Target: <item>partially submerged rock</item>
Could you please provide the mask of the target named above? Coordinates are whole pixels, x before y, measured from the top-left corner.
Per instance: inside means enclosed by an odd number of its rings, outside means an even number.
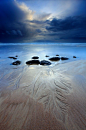
[[[29,65],[33,65],[40,64],[40,61],[38,60],[29,60],[31,61],[27,61],[26,64]]]
[[[73,58],[76,58],[76,56],[73,56]]]
[[[13,61],[12,65],[20,65],[21,63],[22,62],[18,60],[14,62]]]
[[[18,57],[18,55],[14,56],[17,57]]]
[[[44,60],[43,59],[40,63],[40,65],[51,65],[51,62]]]
[[[18,59],[15,57],[9,57],[7,58],[14,59]]]
[[[55,56],[60,56],[58,54]]]
[[[70,58],[65,57],[61,57],[61,60],[68,60]]]
[[[54,61],[56,61],[60,60],[60,57],[53,57],[48,60]]]
[[[45,57],[49,57],[47,54]]]
[[[37,56],[33,56],[32,59],[39,59],[39,57]]]

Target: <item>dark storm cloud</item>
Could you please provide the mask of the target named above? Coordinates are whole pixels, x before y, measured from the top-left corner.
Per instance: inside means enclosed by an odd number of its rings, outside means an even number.
[[[26,40],[27,38],[30,39],[38,33],[35,29],[30,26],[29,22],[27,23],[25,23],[26,18],[27,20],[27,14],[29,18],[30,15],[28,15],[29,13],[30,12],[31,14],[31,11],[28,10],[28,12],[21,9],[17,3],[16,1],[10,0],[3,0],[3,1],[1,0],[0,3],[0,42],[23,42],[25,38]]]
[[[73,30],[71,29],[81,28],[86,29],[86,17],[76,16],[74,17],[68,17],[64,19],[55,19],[55,18],[48,24],[51,26],[47,26],[46,29],[49,31],[57,32],[58,31]]]
[[[77,40],[78,43],[79,39],[82,39],[85,43],[86,41],[86,17],[76,16],[73,17],[68,17],[64,19],[58,19],[54,18],[51,22],[50,20],[49,26],[46,27],[46,29],[47,29],[49,33],[48,35],[52,36],[56,36],[54,37],[58,36],[60,40],[61,39],[70,39],[75,40],[73,39]]]
[[[19,0],[0,0],[0,42],[21,42],[47,41],[50,42],[67,42],[68,39],[70,40],[68,42],[79,42],[81,38],[82,43],[83,42],[86,42],[86,17],[85,12],[84,14],[86,8],[83,7],[85,6],[82,1],[82,7],[84,8],[80,8],[77,13],[77,16],[68,17],[64,19],[55,19],[57,18],[52,19],[52,21],[48,18],[52,16],[52,13],[42,13],[39,15],[35,15],[35,16],[33,19],[34,12],[27,7],[28,6],[24,4],[24,0],[22,4],[21,0],[18,4],[18,2]],[[79,15],[81,11],[81,16],[79,16]],[[40,7],[41,9],[41,6]],[[85,15],[82,15],[83,14]]]

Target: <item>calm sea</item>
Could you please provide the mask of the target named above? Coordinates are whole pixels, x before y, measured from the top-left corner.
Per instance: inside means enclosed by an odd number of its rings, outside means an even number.
[[[21,66],[22,65],[26,65],[26,61],[31,60],[32,57],[35,56],[39,56],[39,60],[49,60],[50,57],[55,57],[57,54],[61,57],[62,56],[66,57],[65,56],[69,58],[69,60],[65,61],[61,61],[61,60],[57,62],[52,62],[52,65],[59,63],[72,62],[70,61],[85,59],[86,61],[86,46],[75,46],[77,45],[69,46],[72,45],[71,42],[70,44],[66,44],[64,47],[64,44],[60,45],[60,46],[57,44],[16,44],[12,45],[10,44],[8,45],[4,44],[6,45],[1,44],[0,47],[0,65],[11,65],[12,62],[16,60],[11,59],[7,58],[10,56],[14,56],[18,55],[18,60],[21,60],[22,62]],[[73,56],[74,56],[78,57],[74,59]],[[45,57],[47,54],[49,57]]]

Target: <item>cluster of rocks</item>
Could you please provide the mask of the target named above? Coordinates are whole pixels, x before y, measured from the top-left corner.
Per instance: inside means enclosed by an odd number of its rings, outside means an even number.
[[[34,59],[39,59],[39,57],[37,56],[32,57],[33,60],[27,61],[26,64],[29,65],[39,65],[37,64],[44,65],[51,65],[51,62],[45,60],[39,61],[40,60],[36,60]]]
[[[51,60],[49,61],[46,60],[39,61],[39,59],[38,61],[39,57],[38,56],[34,56],[34,57],[31,58],[34,59],[26,62],[27,65],[36,65],[34,64],[39,65],[37,64],[44,65],[51,65],[51,62],[50,61],[55,61],[59,61],[60,59],[63,60],[68,60],[70,58],[64,57],[59,58],[61,57],[53,57],[48,59]],[[47,54],[46,57],[49,57]],[[55,55],[58,56],[60,55]],[[37,59],[36,61],[35,59],[36,59]]]
[[[44,60],[41,61],[37,60],[29,60],[31,61],[27,61],[26,64],[29,65],[39,65],[37,64],[44,65],[51,65],[51,62]]]
[[[37,64],[44,65],[51,65],[51,64],[50,60],[51,61],[55,62],[54,61],[64,60],[68,60],[70,58],[64,57],[59,57],[58,53],[55,57],[53,57],[49,58],[50,61],[45,60],[39,61],[38,59],[40,58],[38,56],[34,56],[33,55],[32,60],[27,61],[26,64],[29,65],[39,65]],[[13,61],[12,65],[20,65],[21,63],[22,62],[18,60],[14,62]],[[14,59],[14,60],[17,59],[18,56],[17,55],[14,57],[9,57],[7,58]],[[49,57],[47,54],[45,57]],[[76,58],[76,56],[73,56],[73,58]]]
[[[12,65],[20,65],[21,63],[22,62],[18,60],[14,62],[13,61]],[[15,57],[8,57],[8,58],[16,60],[18,56],[17,54]]]
[[[63,60],[68,60],[70,58],[64,57],[53,57],[48,60],[55,61],[59,61],[60,59]]]

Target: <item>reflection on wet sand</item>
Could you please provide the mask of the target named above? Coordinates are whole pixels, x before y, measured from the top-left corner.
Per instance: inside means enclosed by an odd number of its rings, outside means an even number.
[[[34,67],[34,66],[29,67],[27,66],[16,69],[9,69],[5,71],[1,70],[0,83],[3,88],[2,90],[1,88],[0,99],[0,130],[85,130],[86,128],[86,101],[85,103],[86,95],[86,61],[74,61],[76,62],[67,63],[59,65],[57,65],[53,67],[42,67],[38,66]],[[76,66],[76,69],[71,69]],[[82,69],[82,65],[83,63],[83,67]]]

